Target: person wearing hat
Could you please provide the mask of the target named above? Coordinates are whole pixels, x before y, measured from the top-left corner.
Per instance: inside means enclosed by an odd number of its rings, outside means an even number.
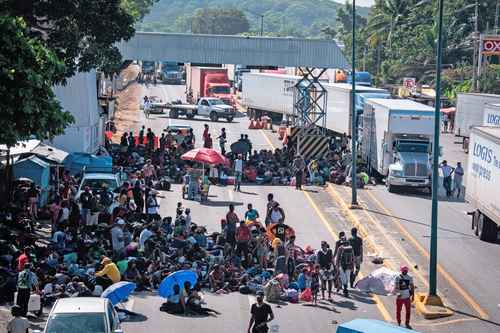
[[[115,283],[119,282],[121,279],[121,275],[119,269],[113,261],[107,257],[103,257],[101,261],[101,265],[103,266],[101,270],[95,273],[96,279],[96,284],[102,286],[104,291],[108,287]]]
[[[405,318],[405,324],[406,328],[411,329],[410,323],[411,309],[411,302],[414,297],[414,288],[413,279],[408,273],[409,270],[407,266],[401,266],[400,270],[401,274],[396,277],[395,284],[395,291],[397,295],[396,302],[396,318],[399,326],[401,323],[401,311],[404,304],[406,317]]]
[[[125,243],[124,241],[125,239],[123,229],[125,225],[125,221],[121,218],[117,218],[115,225],[111,230],[111,234],[112,242],[113,253],[118,256],[122,254],[125,247]]]
[[[266,333],[269,329],[267,323],[271,322],[274,318],[274,314],[270,305],[264,302],[264,292],[260,290],[256,292],[256,303],[252,304],[251,309],[251,316],[247,332],[250,333]]]

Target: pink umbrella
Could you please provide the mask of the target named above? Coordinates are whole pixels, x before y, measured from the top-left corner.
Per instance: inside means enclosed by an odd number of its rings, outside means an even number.
[[[230,163],[229,159],[227,158],[219,152],[213,149],[205,148],[199,148],[188,151],[180,157],[184,160],[199,162],[205,164],[216,165],[220,164],[228,166]]]

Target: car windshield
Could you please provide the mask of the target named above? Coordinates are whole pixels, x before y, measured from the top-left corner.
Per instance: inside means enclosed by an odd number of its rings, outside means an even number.
[[[396,148],[398,152],[404,152],[423,153],[428,153],[428,146],[427,144],[417,143],[399,143]]]
[[[225,103],[220,99],[212,99],[210,100],[209,101],[210,105],[224,105],[227,103]]]
[[[211,93],[216,94],[230,94],[230,88],[226,86],[215,86],[210,89]]]
[[[67,332],[76,333],[106,333],[105,317],[103,313],[61,313],[59,314],[53,314],[47,323],[46,333],[69,333]]]
[[[114,179],[84,179],[83,183],[82,184],[82,188],[89,186],[91,190],[98,190],[102,188],[104,183],[107,184],[108,188],[112,190],[116,189],[118,186],[117,181]]]

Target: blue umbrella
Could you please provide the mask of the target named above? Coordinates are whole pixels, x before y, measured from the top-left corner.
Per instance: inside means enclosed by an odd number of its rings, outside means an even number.
[[[136,284],[132,282],[121,281],[116,283],[115,283],[106,289],[101,295],[102,298],[108,298],[113,305],[120,303],[126,300],[129,296],[136,288]]]
[[[164,278],[159,287],[159,295],[164,298],[168,298],[169,296],[173,295],[173,286],[178,284],[182,291],[185,282],[190,282],[191,286],[195,285],[197,281],[197,276],[195,272],[190,270],[181,270],[170,274]]]

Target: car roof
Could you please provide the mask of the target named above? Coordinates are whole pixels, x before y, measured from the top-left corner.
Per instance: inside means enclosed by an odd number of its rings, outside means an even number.
[[[65,313],[95,313],[106,312],[106,308],[108,299],[104,298],[90,297],[72,297],[70,298],[63,298],[58,300],[52,309],[52,313],[56,314]]]
[[[84,174],[83,179],[115,179],[118,177],[114,174],[110,173],[90,173],[88,174]]]

